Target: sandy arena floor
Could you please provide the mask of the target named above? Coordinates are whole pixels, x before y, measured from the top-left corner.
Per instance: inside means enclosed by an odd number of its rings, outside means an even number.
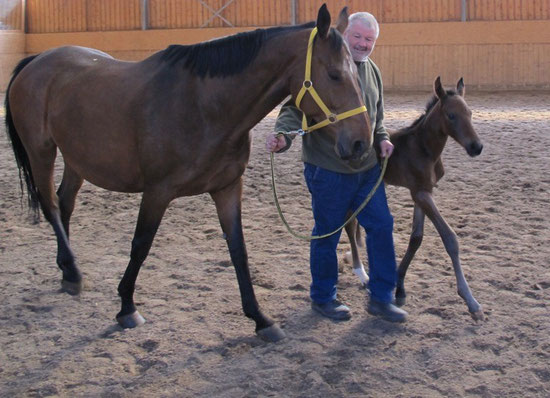
[[[256,293],[262,309],[283,327],[288,339],[276,344],[267,344],[254,335],[254,325],[242,313],[236,278],[209,195],[177,199],[169,208],[137,284],[136,300],[148,323],[134,330],[122,330],[113,319],[120,308],[116,288],[127,264],[140,196],[108,192],[85,183],[78,197],[71,230],[73,248],[86,279],[86,290],[77,298],[59,292],[61,275],[55,263],[56,244],[48,223],[32,224],[22,200],[14,157],[4,132],[0,136],[0,397],[53,396],[154,397],[549,397],[550,387],[550,92],[469,93],[465,96],[473,111],[474,125],[485,144],[482,155],[472,160],[457,143],[449,141],[443,157],[447,173],[434,195],[442,214],[460,237],[462,265],[475,297],[483,305],[487,320],[475,324],[458,294],[450,261],[433,226],[427,221],[425,238],[407,276],[409,322],[397,326],[367,315],[365,295],[348,265],[343,265],[338,292],[354,311],[352,320],[341,324],[326,320],[311,312],[308,295],[309,277],[308,244],[292,238],[278,219],[270,188],[269,157],[263,148],[264,136],[274,128],[274,111],[253,130],[253,150],[245,178],[243,221]],[[282,205],[294,228],[307,233],[312,225],[308,192],[303,182],[299,143],[288,152],[277,156],[277,171]],[[431,93],[391,93],[386,93],[387,127],[394,128],[409,125],[422,111]],[[407,247],[413,206],[407,190],[388,186],[389,203],[395,218],[395,242],[399,259]],[[344,237],[338,251],[342,259],[348,247]]]

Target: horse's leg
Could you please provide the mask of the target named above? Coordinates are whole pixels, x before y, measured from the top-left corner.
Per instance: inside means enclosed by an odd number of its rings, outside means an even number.
[[[474,320],[479,320],[483,319],[483,313],[480,305],[473,296],[462,271],[459,256],[459,244],[455,233],[442,217],[437,208],[430,193],[425,191],[421,191],[416,193],[413,198],[417,204],[421,207],[424,212],[430,219],[436,228],[452,261],[453,267],[457,281],[457,288],[459,296],[463,298],[467,305],[470,313]]]
[[[68,241],[69,239],[69,226],[70,218],[74,209],[75,201],[78,191],[82,185],[83,179],[72,170],[69,166],[65,164],[64,174],[59,188],[57,192],[61,221]],[[58,245],[57,264],[61,269],[74,274],[79,272],[74,262],[69,261],[63,251],[62,246]],[[82,289],[82,280],[75,282],[68,280],[67,281],[64,276],[62,284],[63,290],[71,294],[78,294]]]
[[[248,259],[242,229],[241,212],[242,178],[239,178],[236,182],[221,190],[210,194],[215,203],[220,223],[223,231],[225,235],[232,262],[235,268],[241,296],[243,310],[246,316],[254,320],[256,324],[256,333],[262,338],[269,341],[277,341],[285,337],[284,332],[270,319],[261,312],[255,296],[249,270]]]
[[[119,296],[121,297],[121,310],[116,317],[118,323],[124,328],[132,328],[141,325],[145,322],[144,318],[140,315],[136,308],[133,298],[136,282],[140,268],[147,256],[163,216],[171,199],[167,195],[160,192],[146,191],[143,195],[141,203],[136,227],[132,243],[130,260],[122,279],[118,287]]]
[[[44,215],[46,219],[52,226],[56,236],[58,248],[57,257],[57,263],[63,274],[62,281],[62,289],[73,296],[79,294],[82,289],[82,276],[75,262],[75,257],[70,247],[69,240],[61,219],[59,204],[59,200],[55,192],[53,175],[57,148],[52,143],[48,143],[36,151],[40,153],[33,153],[30,158],[31,166],[33,177],[38,193],[40,204]]]
[[[400,263],[398,270],[398,278],[396,290],[396,305],[403,306],[406,301],[406,294],[404,284],[406,273],[410,264],[422,242],[424,226],[425,214],[419,206],[415,204],[413,215],[412,229],[406,253]]]
[[[61,214],[61,218],[67,237],[70,237],[70,219],[74,209],[77,194],[83,183],[83,178],[79,176],[76,172],[67,165],[65,165],[63,177],[57,192],[57,195],[59,199],[59,206]]]
[[[350,243],[353,268],[353,273],[359,278],[362,285],[366,288],[369,278],[360,259],[358,247],[359,239],[361,239],[361,234],[359,228],[361,228],[356,219],[347,224],[345,228]]]

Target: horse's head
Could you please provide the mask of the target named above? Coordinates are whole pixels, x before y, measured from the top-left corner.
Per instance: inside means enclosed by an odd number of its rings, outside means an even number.
[[[310,49],[306,57],[306,50],[301,56],[304,62],[291,79],[291,92],[296,103],[306,116],[307,128],[310,131],[320,128],[325,132],[333,136],[335,143],[335,152],[343,159],[355,159],[361,156],[369,147],[371,140],[371,127],[359,83],[357,70],[348,47],[342,35],[348,24],[347,6],[340,14],[336,28],[330,28],[331,17],[325,4],[319,10],[315,29],[310,38]]]
[[[473,157],[478,155],[482,152],[483,146],[472,124],[472,113],[464,99],[465,87],[462,77],[458,82],[456,92],[444,90],[440,81],[440,77],[437,77],[434,83],[434,88],[435,94],[439,99],[439,105],[441,112],[441,118],[442,128],[445,133],[455,139],[466,150],[469,155]]]

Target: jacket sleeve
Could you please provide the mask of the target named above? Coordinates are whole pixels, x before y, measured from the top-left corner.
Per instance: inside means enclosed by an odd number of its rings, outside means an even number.
[[[296,107],[291,99],[282,106],[276,121],[275,126],[275,133],[286,133],[292,131],[296,131],[302,127],[302,112]],[[276,153],[281,153],[287,151],[290,147],[295,136],[284,135],[285,141],[288,144]]]
[[[374,143],[377,150],[379,149],[379,145],[382,140],[390,140],[389,135],[384,125],[384,111],[383,88],[383,84],[381,75],[380,71],[376,65],[373,65],[376,77],[378,87],[379,95],[378,101],[376,105],[377,107],[376,118],[376,122],[374,130]]]

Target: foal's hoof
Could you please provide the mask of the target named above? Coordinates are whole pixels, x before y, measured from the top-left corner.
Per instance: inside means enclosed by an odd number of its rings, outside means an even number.
[[[485,317],[483,312],[480,308],[478,311],[472,312],[470,314],[472,318],[476,321],[483,321]]]
[[[256,332],[259,337],[263,340],[269,342],[277,342],[285,338],[287,336],[286,335],[281,328],[279,328],[275,323],[271,326],[263,329],[261,329]]]
[[[405,305],[406,303],[406,296],[402,296],[398,297],[395,297],[395,305],[399,307],[401,307]]]
[[[63,279],[61,283],[61,289],[62,291],[74,296],[80,294],[82,290],[83,286],[83,282],[82,281],[78,282],[74,282],[68,281]]]
[[[125,329],[132,328],[143,325],[145,322],[145,320],[138,311],[136,311],[132,313],[127,315],[119,316],[117,315],[116,319],[118,323],[121,327]]]

